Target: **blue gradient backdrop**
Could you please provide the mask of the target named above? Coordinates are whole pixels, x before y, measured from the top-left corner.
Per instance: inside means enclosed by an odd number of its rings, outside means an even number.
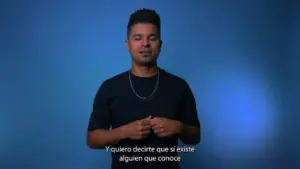
[[[180,154],[183,158],[181,164],[183,169],[197,168],[206,169],[299,169],[299,130],[297,122],[299,118],[299,71],[299,54],[299,35],[300,25],[299,4],[295,1],[271,0],[225,1],[221,0],[203,1],[86,1],[80,0],[41,1],[1,0],[0,5],[1,28],[0,63],[1,86],[0,91],[0,169],[30,169],[108,169],[111,163],[110,154],[104,151],[89,150],[85,142],[87,125],[94,97],[99,86],[106,79],[126,70],[130,67],[130,57],[124,43],[126,36],[126,25],[130,14],[135,10],[142,7],[153,8],[162,16],[162,36],[164,43],[159,61],[161,67],[186,79],[193,90],[196,98],[202,127],[202,140],[195,153]]]

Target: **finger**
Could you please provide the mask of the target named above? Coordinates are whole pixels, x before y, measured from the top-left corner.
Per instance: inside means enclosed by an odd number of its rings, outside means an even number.
[[[151,126],[150,124],[142,124],[138,126],[137,125],[137,130],[140,131],[144,130],[149,128],[150,130]]]
[[[152,116],[150,114],[149,116],[141,120],[142,121],[147,121],[151,120]]]
[[[141,131],[141,135],[145,136],[150,134],[151,132],[151,130],[143,130],[145,131]]]
[[[154,129],[154,133],[158,135],[162,133],[164,133],[165,129],[164,131],[164,128],[157,128],[159,129]]]
[[[171,137],[172,136],[171,132],[168,132],[164,131],[166,132],[161,132],[157,134],[159,137]]]
[[[152,128],[152,129],[157,128],[161,128],[165,127],[165,126],[163,122],[158,122],[153,124],[151,124]]]
[[[151,125],[144,125],[143,127],[142,125],[140,129],[141,131],[148,130],[152,129]]]
[[[144,125],[148,125],[149,124],[150,126],[151,122],[150,124],[150,119],[145,119],[141,121],[141,124]]]
[[[163,128],[161,125],[158,124],[156,125],[151,126],[151,127],[153,130],[157,130]]]
[[[159,137],[165,137],[167,135],[163,132],[161,132],[157,134]]]
[[[159,124],[160,123],[160,119],[156,117],[154,119],[153,117],[150,121],[151,126],[152,125]]]
[[[165,132],[161,132],[163,133],[159,133],[158,136],[161,137],[169,137],[170,136],[169,133]]]

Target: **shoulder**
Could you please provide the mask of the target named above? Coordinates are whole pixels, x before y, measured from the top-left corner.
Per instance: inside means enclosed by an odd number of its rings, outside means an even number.
[[[125,82],[123,81],[127,80],[128,76],[128,71],[123,71],[125,72],[122,72],[107,79],[103,82],[103,85],[107,85],[111,86],[118,85],[120,83]]]
[[[172,84],[172,86],[176,87],[176,88],[185,90],[189,89],[189,85],[187,81],[184,78],[169,72],[163,69],[161,69],[162,74],[167,81],[168,83]]]
[[[180,97],[185,97],[183,98],[189,97],[193,95],[192,91],[188,83],[184,78],[169,72],[165,70],[161,70],[163,85],[166,90],[173,93],[173,94],[180,95]]]
[[[122,83],[126,82],[128,74],[128,71],[123,71],[125,72],[122,72],[118,74],[104,80],[101,84],[99,90],[100,91],[110,92],[118,88]]]
[[[190,86],[187,81],[183,78],[166,71],[163,71],[163,73],[168,80],[167,81],[167,87],[169,91],[170,89],[173,93],[178,94],[179,94],[180,97],[183,98],[184,102],[188,101],[189,102],[194,102],[195,98],[192,90]]]

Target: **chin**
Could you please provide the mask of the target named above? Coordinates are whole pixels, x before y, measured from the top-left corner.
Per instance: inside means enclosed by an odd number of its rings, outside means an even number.
[[[155,65],[156,64],[156,60],[149,60],[145,61],[146,60],[137,62],[139,65],[144,66],[148,66]]]
[[[151,56],[139,56],[133,57],[133,61],[137,64],[142,66],[146,66],[156,64],[157,60],[157,57],[153,56],[149,55]]]

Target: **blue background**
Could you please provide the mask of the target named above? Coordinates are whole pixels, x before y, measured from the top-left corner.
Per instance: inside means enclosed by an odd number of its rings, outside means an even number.
[[[26,168],[31,169],[67,169],[71,168],[86,169],[105,169],[110,167],[110,154],[105,151],[91,150],[86,145],[86,130],[93,100],[99,86],[104,80],[130,68],[130,57],[125,46],[126,30],[129,15],[137,9],[145,7],[155,9],[162,17],[162,36],[164,43],[159,61],[160,67],[187,80],[194,92],[202,126],[202,142],[198,145],[195,153],[180,154],[183,158],[181,164],[183,169],[195,168],[210,169],[297,169],[299,165],[299,127],[298,123],[300,106],[299,95],[300,50],[299,45],[300,16],[299,5],[296,1],[274,0],[257,0],[225,1],[221,0],[201,1],[94,1],[72,0],[48,1],[44,0],[34,1],[0,0],[0,74],[1,78],[0,93],[0,169]]]

